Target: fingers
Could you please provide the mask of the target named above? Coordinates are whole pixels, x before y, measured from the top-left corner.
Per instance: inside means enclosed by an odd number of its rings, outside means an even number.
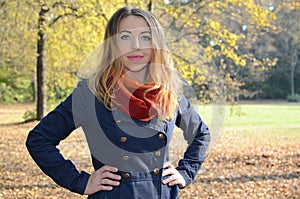
[[[121,176],[114,173],[118,171],[118,169],[117,168],[105,165],[96,171],[92,173],[89,179],[85,190],[85,194],[92,194],[99,191],[108,191],[112,190],[114,186],[119,186],[120,184]],[[186,183],[183,177],[178,171],[172,164],[168,164],[162,174],[163,177],[167,176],[169,177],[165,179],[161,182],[164,184],[168,184],[170,186],[178,185],[180,189],[181,188],[185,187]]]
[[[162,183],[164,184],[168,184],[170,186],[178,185],[181,189],[182,188],[186,185],[186,183],[182,175],[178,172],[173,165],[168,165],[166,169],[163,171],[162,176],[169,176],[168,178],[163,180]]]
[[[114,186],[118,186],[120,183],[121,182],[109,179],[102,179],[101,181],[100,179],[100,183],[102,186],[109,185]]]
[[[95,172],[101,172],[99,173],[107,171],[112,172],[117,172],[118,170],[118,168],[109,166],[107,165],[106,165],[102,167]]]
[[[119,175],[114,174],[114,172],[117,172],[118,170],[117,168],[105,165],[95,172],[97,175],[99,179],[99,185],[105,187],[106,189],[105,185],[116,186],[120,185],[119,184],[119,180],[121,179],[121,176]],[[113,188],[111,187],[107,186],[111,189]]]
[[[162,176],[165,176],[174,174],[175,171],[173,170],[176,170],[174,166],[170,164],[166,164],[168,165],[165,165],[164,169],[165,167],[165,169],[162,174]]]
[[[121,176],[115,174],[112,172],[117,172],[118,170],[117,168],[108,166],[104,166],[102,167],[98,170],[95,172],[102,178],[100,179],[106,179],[106,178],[114,180],[120,180],[121,178]],[[102,180],[102,184],[110,184],[110,181],[105,181],[106,183],[103,182],[103,180]]]
[[[120,182],[119,181],[121,178],[121,176],[115,174],[118,170],[117,168],[109,166],[106,165],[97,170],[92,173],[89,179],[85,190],[85,194],[92,194],[99,191],[108,191],[112,190],[114,186],[119,186]]]

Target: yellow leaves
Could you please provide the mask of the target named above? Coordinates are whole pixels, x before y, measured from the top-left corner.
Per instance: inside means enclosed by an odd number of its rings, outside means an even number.
[[[214,31],[219,31],[221,28],[221,24],[219,22],[215,21],[213,21],[211,20],[209,24],[211,29],[216,30]]]
[[[247,2],[244,2],[243,5],[248,13],[250,13],[251,18],[256,22],[258,28],[263,27],[271,27],[271,23],[269,23],[273,20],[276,20],[276,14],[269,9],[266,8],[260,5],[255,3],[252,1],[251,3]]]
[[[181,12],[180,11],[180,7],[176,7],[178,8],[171,6],[170,7],[166,7],[165,9],[168,14],[174,18],[177,19],[179,15]]]
[[[221,32],[220,37],[228,43],[229,45],[230,46],[235,48],[236,46],[236,44],[239,39],[243,37],[243,35],[238,35],[231,32],[227,29],[223,29]]]
[[[243,34],[238,35],[238,34],[233,33],[224,27],[218,22],[211,20],[210,19],[209,24],[211,29],[206,32],[206,34],[210,35],[212,39],[216,38],[214,41],[215,45],[221,46],[220,47],[222,55],[223,54],[227,57],[232,59],[237,65],[244,66],[246,65],[246,60],[241,58],[236,54],[235,50],[237,50],[237,43],[240,39],[245,38]],[[206,52],[210,55],[216,56],[217,55],[212,48],[207,47]]]
[[[222,52],[225,56],[232,59],[236,65],[245,66],[246,66],[246,60],[239,56],[235,53],[233,48],[229,48],[223,44],[219,44]]]
[[[263,65],[262,69],[266,69],[270,67],[275,66],[277,64],[278,58],[274,58],[272,61],[270,58],[264,58],[262,61],[262,67]]]
[[[197,75],[194,81],[194,83],[198,84],[199,85],[200,85],[206,82],[206,80],[207,80],[205,76],[201,75]]]
[[[282,9],[282,7],[284,7],[291,10],[299,9],[300,7],[300,2],[296,1],[289,2],[285,1],[286,2],[282,2],[282,4],[278,5],[278,9]]]

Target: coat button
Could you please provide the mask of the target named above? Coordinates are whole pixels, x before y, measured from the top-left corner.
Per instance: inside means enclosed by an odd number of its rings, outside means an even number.
[[[161,152],[160,151],[156,151],[155,154],[155,156],[160,157],[161,156]]]
[[[129,179],[130,178],[130,174],[128,173],[123,173],[122,176],[124,179]]]
[[[163,133],[159,133],[159,135],[158,135],[160,140],[164,140],[166,137]]]
[[[123,143],[127,141],[127,138],[125,137],[121,137],[120,139],[120,143],[121,142]]]
[[[160,173],[160,169],[159,168],[155,168],[153,172],[154,172],[155,175],[158,175]]]
[[[125,161],[127,161],[129,158],[129,156],[124,156],[121,158]]]
[[[119,123],[123,122],[121,121],[123,120],[117,120],[114,122]]]

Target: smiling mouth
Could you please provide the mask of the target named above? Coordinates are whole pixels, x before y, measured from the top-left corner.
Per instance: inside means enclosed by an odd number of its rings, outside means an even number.
[[[128,56],[127,55],[128,59],[135,61],[137,61],[143,59],[143,56],[138,55],[134,55],[132,56]]]

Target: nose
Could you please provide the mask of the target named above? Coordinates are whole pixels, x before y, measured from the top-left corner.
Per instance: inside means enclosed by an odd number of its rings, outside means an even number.
[[[140,46],[139,38],[136,38],[132,40],[132,45],[131,43],[132,47],[132,50],[140,50],[141,49]]]

